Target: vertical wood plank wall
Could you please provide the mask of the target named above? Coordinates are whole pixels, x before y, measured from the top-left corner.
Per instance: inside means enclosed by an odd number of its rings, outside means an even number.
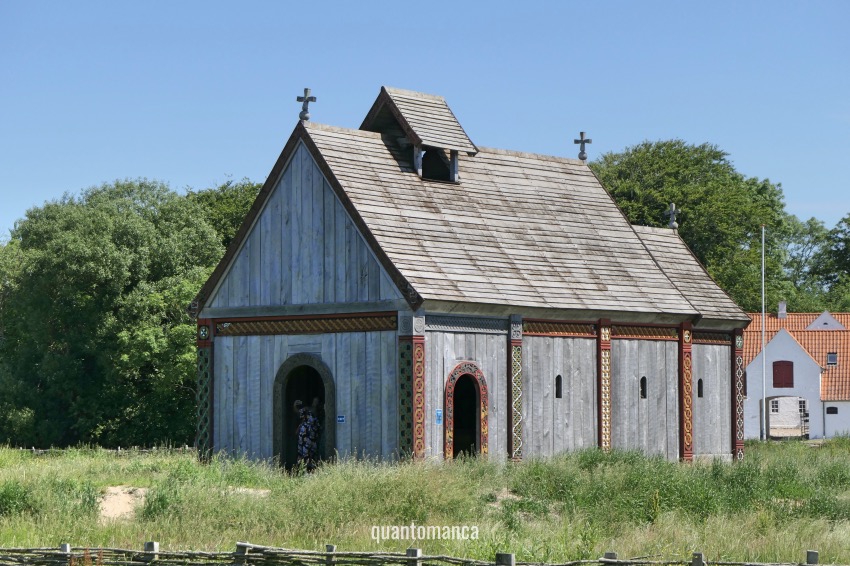
[[[693,344],[693,403],[694,425],[694,456],[731,459],[732,448],[731,443],[731,382],[732,377],[729,370],[731,363],[731,355],[729,345]],[[698,398],[698,383],[701,378],[703,382],[703,398]]]
[[[349,303],[402,298],[400,293],[373,255],[307,150],[301,144],[286,168],[233,263],[208,305],[214,307],[271,306],[295,304]]]
[[[679,458],[678,389],[678,344],[674,341],[632,340],[621,339],[612,341],[612,448],[624,450],[640,450],[649,455],[662,455],[671,460]],[[640,378],[646,376],[647,399],[640,399]]]
[[[336,415],[345,415],[345,422],[336,424],[337,449],[341,457],[367,455],[387,460],[395,459],[398,447],[397,332],[393,331],[305,335],[217,337],[214,355],[218,378],[215,383],[215,399],[224,401],[215,405],[214,447],[230,455],[261,459],[273,458],[273,388],[278,368],[294,353],[311,353],[319,356],[332,372],[336,385]]]
[[[489,393],[488,421],[489,435],[489,453],[492,458],[505,459],[507,452],[507,387],[508,379],[506,362],[508,354],[506,335],[492,334],[462,333],[427,331],[425,335],[426,361],[425,443],[427,456],[443,457],[445,412],[442,425],[436,425],[436,410],[444,410],[445,385],[448,374],[461,361],[474,361],[485,375]]]
[[[524,457],[542,457],[579,449],[597,446],[597,403],[596,398],[597,380],[596,339],[535,336],[524,336],[523,341]],[[559,400],[555,395],[555,380],[557,375],[562,375],[562,396]]]

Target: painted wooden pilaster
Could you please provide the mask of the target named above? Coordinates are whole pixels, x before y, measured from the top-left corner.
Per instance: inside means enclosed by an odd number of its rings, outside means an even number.
[[[523,402],[522,369],[522,348],[523,340],[522,317],[518,315],[512,315],[510,321],[508,372],[510,379],[507,392],[508,404],[508,429],[510,433],[508,439],[508,457],[514,460],[522,460],[523,450],[523,419],[522,406]]]
[[[203,461],[208,461],[213,451],[213,397],[214,391],[213,384],[214,380],[213,367],[213,321],[206,319],[197,319],[197,370],[196,393],[196,434],[195,445],[199,458]]]
[[[411,455],[415,458],[423,457],[425,452],[425,319],[422,313],[416,314],[399,312],[399,428],[400,452],[404,455]]]
[[[732,413],[731,417],[732,427],[732,456],[737,461],[742,461],[744,457],[744,378],[743,351],[744,341],[742,329],[735,329],[732,343],[732,377],[731,381],[732,385]]]
[[[611,450],[612,410],[611,387],[611,321],[606,319],[600,319],[597,328],[597,373],[598,377],[597,392],[598,445],[602,450],[607,451]]]
[[[679,332],[678,348],[679,406],[679,458],[684,461],[693,461],[693,386],[692,355],[692,339],[693,335],[691,323],[686,322],[681,325]]]

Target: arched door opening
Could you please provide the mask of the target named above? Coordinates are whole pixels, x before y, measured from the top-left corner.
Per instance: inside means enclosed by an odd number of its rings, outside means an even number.
[[[294,404],[298,399],[307,407],[312,407],[316,399],[315,414],[319,422],[318,451],[320,460],[329,460],[334,457],[336,446],[335,440],[336,426],[335,386],[330,370],[317,355],[304,353],[291,356],[280,367],[275,378],[274,391],[273,440],[274,455],[281,466],[289,470],[297,463],[297,432],[300,421],[299,416],[294,409]]]
[[[444,399],[445,421],[443,425],[444,441],[443,454],[446,459],[453,459],[461,454],[478,455],[488,455],[488,417],[489,399],[487,383],[483,373],[474,362],[461,362],[449,374],[446,381]]]
[[[291,371],[286,378],[283,406],[285,428],[284,433],[284,455],[283,462],[286,469],[290,469],[297,463],[297,430],[300,423],[299,416],[293,408],[294,403],[299,399],[307,409],[315,405],[315,415],[321,424],[325,419],[324,411],[325,397],[324,385],[318,372],[310,366],[299,366]],[[320,429],[319,442],[319,453],[323,455],[322,442],[324,435]]]
[[[453,424],[453,452],[452,457],[456,458],[462,454],[469,456],[476,455],[480,452],[480,445],[479,441],[480,433],[479,426],[478,409],[480,405],[478,386],[474,378],[470,374],[465,374],[458,379],[455,385],[453,396],[454,417]]]

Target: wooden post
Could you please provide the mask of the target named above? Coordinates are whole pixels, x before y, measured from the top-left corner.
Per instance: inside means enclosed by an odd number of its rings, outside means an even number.
[[[406,552],[406,556],[414,559],[407,561],[407,566],[419,566],[419,559],[422,555],[422,549],[416,548],[408,548]]]
[[[144,542],[144,550],[145,556],[143,557],[143,561],[148,562],[156,560],[158,557],[159,547],[159,543],[155,541]]]
[[[744,457],[744,389],[745,369],[743,365],[743,350],[744,342],[742,329],[735,329],[732,339],[731,395],[731,415],[732,453],[734,461],[742,461]]]
[[[692,559],[691,566],[704,566],[704,557],[703,553],[699,552],[694,552],[692,556]]]
[[[806,564],[814,565],[819,563],[819,555],[818,551],[814,550],[807,550],[806,555]]]
[[[495,564],[498,566],[515,566],[516,562],[515,559],[515,555],[511,553],[497,553],[495,557]]]
[[[245,543],[237,542],[236,545],[236,556],[234,562],[237,564],[245,564],[247,556],[250,550],[249,545]]]
[[[603,556],[603,560],[610,561],[616,561],[617,559],[617,553],[615,552],[605,552]]]
[[[678,367],[679,411],[679,458],[684,461],[693,461],[693,394],[692,359],[692,328],[690,322],[683,322],[679,329],[678,354],[679,363]]]
[[[336,545],[328,544],[326,546],[326,551],[327,555],[325,561],[326,566],[331,566],[334,562],[334,558],[333,554],[334,554],[336,549]]]
[[[508,448],[508,458],[512,460],[521,460],[523,455],[523,427],[522,398],[523,394],[522,377],[522,350],[523,346],[522,315],[510,315],[510,331],[508,339],[508,348],[507,373],[509,380],[507,388]]]
[[[597,342],[597,424],[598,446],[604,451],[610,451],[611,447],[612,429],[611,367],[611,320],[601,319],[598,321]]]
[[[66,554],[70,554],[71,552],[71,545],[68,543],[63,543],[59,545],[59,551],[62,553]]]

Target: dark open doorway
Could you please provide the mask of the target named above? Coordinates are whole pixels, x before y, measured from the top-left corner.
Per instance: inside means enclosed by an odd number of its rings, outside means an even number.
[[[282,422],[284,427],[283,436],[283,465],[288,471],[297,463],[297,431],[299,424],[299,415],[293,410],[293,405],[296,400],[301,400],[305,407],[310,407],[314,399],[318,399],[318,407],[316,415],[320,423],[325,424],[325,388],[319,372],[311,366],[303,365],[292,369],[285,379],[285,387],[282,404],[283,416]],[[324,443],[327,436],[322,428],[319,433],[319,455],[325,454]]]
[[[477,382],[471,375],[465,374],[458,378],[453,393],[453,402],[454,418],[452,435],[454,441],[452,457],[457,458],[460,454],[477,455],[480,451],[479,439],[480,435],[480,422],[479,418],[480,404],[480,396]]]

